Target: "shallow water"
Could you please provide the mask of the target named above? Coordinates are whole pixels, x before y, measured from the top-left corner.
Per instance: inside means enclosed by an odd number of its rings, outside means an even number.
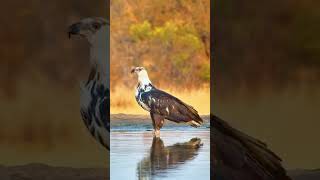
[[[204,180],[210,178],[210,134],[208,122],[201,128],[192,128],[188,126],[179,125],[168,123],[161,129],[161,138],[153,138],[151,120],[141,118],[141,120],[137,119],[130,121],[130,118],[112,121],[111,131],[110,174],[111,179],[115,180],[122,179],[130,180],[133,179],[146,180],[150,179],[169,180],[173,179],[178,180],[199,179]]]

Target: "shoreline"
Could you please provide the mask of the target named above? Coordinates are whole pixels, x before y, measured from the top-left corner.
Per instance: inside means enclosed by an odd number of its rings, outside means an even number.
[[[151,119],[149,114],[133,114],[117,113],[112,113],[114,114],[110,114],[110,120],[112,121],[116,121],[114,120],[119,121],[123,120],[125,121],[130,119],[131,120],[138,120],[142,121],[149,120]],[[200,114],[200,117],[204,119],[205,121],[208,120],[209,120],[210,116],[209,114],[203,114],[205,115]]]

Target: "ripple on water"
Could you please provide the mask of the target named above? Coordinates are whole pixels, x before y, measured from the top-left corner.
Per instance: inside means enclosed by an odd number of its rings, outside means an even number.
[[[137,179],[141,180],[150,179],[163,179],[168,180],[173,179],[177,180],[200,179],[210,179],[210,133],[208,128],[197,128],[197,129],[184,126],[166,125],[161,132],[161,139],[153,138],[151,122],[145,122],[140,125],[137,123],[118,123],[114,126],[112,126],[111,139],[111,150],[110,154],[111,172],[111,179]]]

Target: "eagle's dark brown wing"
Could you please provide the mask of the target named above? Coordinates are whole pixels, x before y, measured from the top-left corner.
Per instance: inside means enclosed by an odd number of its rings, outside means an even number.
[[[143,93],[142,97],[141,98],[145,105],[146,104],[150,109],[150,113],[153,114],[157,114],[164,117],[169,120],[173,121],[177,123],[186,123],[194,127],[198,127],[204,122],[201,118],[198,114],[198,113],[192,106],[188,105],[177,98],[163,91],[161,91],[157,89],[153,89],[153,90]]]
[[[213,151],[212,159],[213,163],[212,172],[214,179],[221,180],[290,180],[281,164],[281,159],[277,155],[267,148],[266,144],[239,131],[233,128],[228,124],[216,116],[211,115],[212,132],[212,142],[211,147]]]

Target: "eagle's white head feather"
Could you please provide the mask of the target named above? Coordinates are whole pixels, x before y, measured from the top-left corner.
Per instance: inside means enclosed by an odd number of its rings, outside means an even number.
[[[145,68],[143,67],[134,67],[133,69],[132,67],[131,73],[135,73],[138,77],[138,81],[140,85],[147,85],[151,84],[151,82],[148,76],[148,74]]]
[[[86,38],[90,45],[90,62],[92,67],[96,69],[100,74],[101,80],[105,82],[109,88],[109,82],[107,78],[109,78],[109,68],[110,36],[110,26],[108,21],[102,18],[98,17],[92,17],[90,18],[86,18],[79,21],[71,25],[68,30],[69,38],[72,36],[79,36],[83,38]]]
[[[90,44],[94,44],[97,39],[101,32],[105,32],[105,27],[110,25],[109,24],[108,21],[102,18],[98,17],[89,17],[91,18],[87,18],[80,20],[79,22],[73,23],[70,27],[69,25],[68,33],[70,38],[73,35],[79,36],[87,39]]]

